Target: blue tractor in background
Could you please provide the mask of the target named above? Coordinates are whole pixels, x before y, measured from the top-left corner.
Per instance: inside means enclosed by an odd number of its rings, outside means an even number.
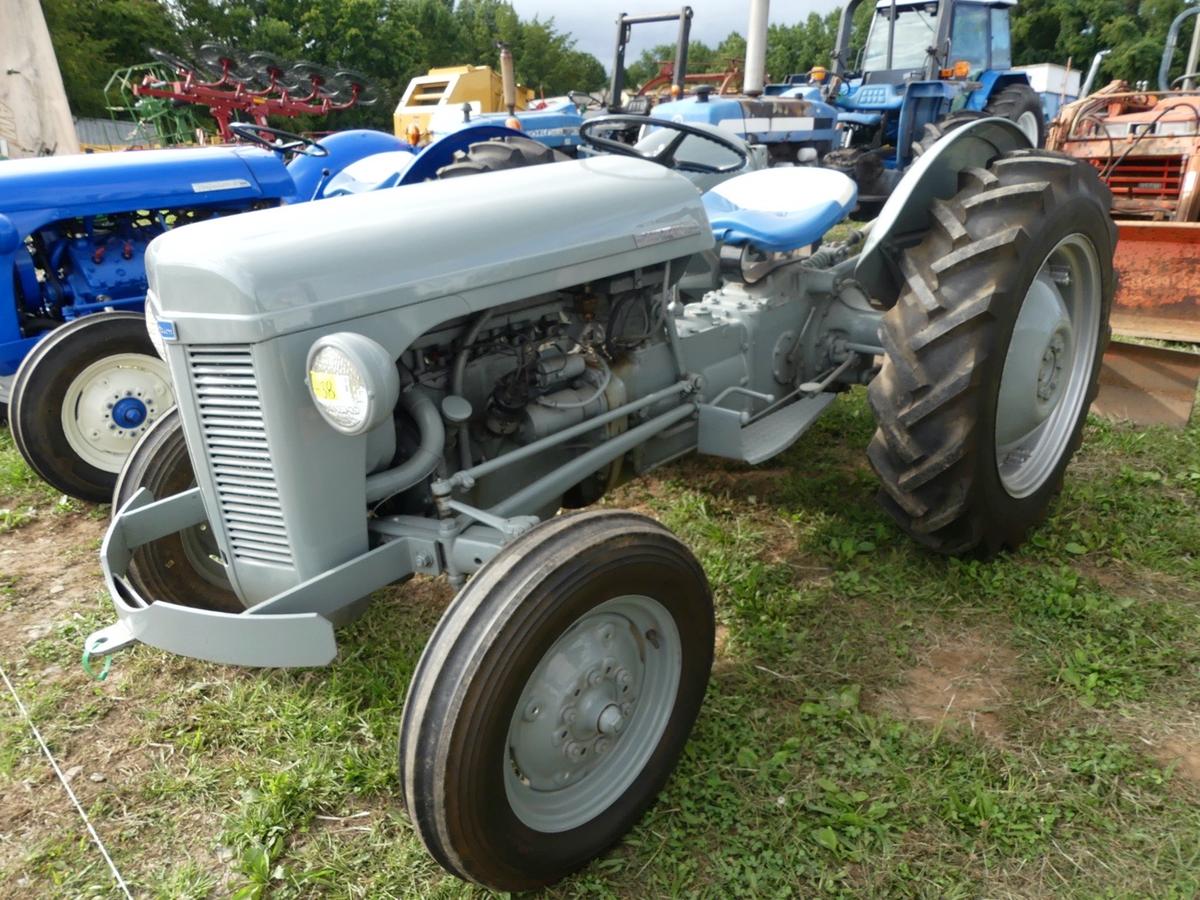
[[[374,131],[346,131],[316,140],[276,129],[244,124],[233,126],[240,139],[263,146],[233,146],[91,154],[7,161],[0,165],[0,272],[10,273],[0,279],[0,422],[7,416],[17,449],[44,480],[69,496],[106,503],[125,459],[137,440],[175,401],[166,367],[156,352],[143,311],[147,290],[145,259],[149,243],[163,232],[195,222],[259,209],[405,185],[433,178],[471,143],[520,133],[492,125],[480,125],[418,149],[391,135]],[[219,309],[224,298],[212,296],[212,309]]]
[[[858,59],[852,62],[850,45],[855,12],[863,0],[848,0],[841,14],[832,70],[824,86],[824,97],[836,107],[842,135],[841,147],[824,158],[824,165],[849,173],[858,184],[860,212],[870,215],[877,211],[915,156],[947,130],[974,118],[994,115],[1014,122],[1035,147],[1044,145],[1045,123],[1041,101],[1024,72],[1013,70],[1009,15],[1014,0],[877,0],[865,47]]]
[[[652,115],[656,118],[684,124],[712,126],[733,134],[750,144],[765,148],[769,165],[814,164],[838,146],[837,110],[822,98],[819,86],[764,85],[768,5],[766,0],[753,0],[750,5],[743,93],[738,95],[713,95],[711,86],[701,85],[690,95],[654,105]],[[686,59],[687,32],[681,28],[675,73],[681,93],[684,84],[683,75]],[[621,87],[620,76],[624,49],[619,30],[618,47],[611,91],[614,95]],[[683,22],[691,18],[691,9],[685,6],[678,17]],[[669,18],[665,16],[641,17],[645,20]]]

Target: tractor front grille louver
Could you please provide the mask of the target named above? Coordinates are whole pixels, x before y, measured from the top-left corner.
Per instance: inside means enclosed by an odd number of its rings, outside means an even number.
[[[250,351],[242,347],[192,347],[187,352],[207,460],[216,489],[221,516],[232,554],[241,559],[289,565],[293,562],[277,488]]]
[[[1115,199],[1124,199],[1177,202],[1180,194],[1184,176],[1185,159],[1182,155],[1158,156],[1140,156],[1131,154],[1123,158],[1089,160],[1101,173],[1114,195]]]

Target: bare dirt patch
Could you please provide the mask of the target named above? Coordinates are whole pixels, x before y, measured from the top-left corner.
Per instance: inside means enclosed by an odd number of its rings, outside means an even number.
[[[103,587],[98,554],[98,543],[107,525],[105,519],[73,515],[43,514],[27,526],[0,536],[0,575],[19,598],[4,614],[5,628],[0,631],[0,658],[16,658],[15,646],[24,646],[49,634],[60,616]]]
[[[901,686],[880,694],[879,703],[885,710],[935,727],[954,726],[979,734],[992,743],[1001,744],[1007,742],[1001,713],[1011,700],[1011,684],[1018,670],[1016,655],[1011,649],[988,639],[980,633],[943,634],[937,644],[928,647],[919,655],[919,664],[907,672]]]
[[[1194,736],[1190,738],[1180,737],[1167,738],[1158,743],[1153,752],[1154,757],[1168,766],[1174,764],[1174,772],[1176,776],[1183,778],[1196,785],[1200,785],[1200,741]]]

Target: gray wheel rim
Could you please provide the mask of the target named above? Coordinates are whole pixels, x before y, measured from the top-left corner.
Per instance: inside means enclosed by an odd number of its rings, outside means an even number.
[[[207,523],[203,523],[180,531],[181,543],[185,556],[199,575],[207,582],[216,588],[231,590],[232,588],[225,566],[220,560],[220,553],[215,539]]]
[[[1027,110],[1019,115],[1016,124],[1020,130],[1024,133],[1034,147],[1038,146],[1039,130],[1039,122],[1037,114],[1032,111]]]
[[[1089,238],[1077,232],[1061,240],[1047,256],[1023,299],[1005,361],[997,402],[995,440],[997,464],[1002,485],[1009,495],[1020,500],[1042,488],[1064,455],[1084,403],[1098,345],[1102,286],[1098,254]]]
[[[514,814],[536,832],[565,832],[591,821],[619,799],[644,769],[667,726],[676,701],[682,668],[680,638],[672,616],[659,601],[644,595],[623,595],[596,606],[574,622],[542,657],[525,686],[510,721],[503,766],[506,795]]]

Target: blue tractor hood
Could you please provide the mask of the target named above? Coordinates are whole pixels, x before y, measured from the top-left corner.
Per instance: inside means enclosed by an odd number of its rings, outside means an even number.
[[[657,104],[651,113],[655,117],[683,123],[701,122],[719,127],[734,133],[748,141],[764,144],[794,142],[833,143],[835,136],[837,110],[820,100],[769,96],[756,97],[714,95],[705,100],[695,96]]]
[[[59,219],[143,209],[191,208],[202,205],[241,204],[254,199],[282,199],[292,196],[296,185],[275,154],[261,149],[246,147],[210,147],[206,148],[113,152],[6,161],[0,167],[0,206],[21,233]]]

